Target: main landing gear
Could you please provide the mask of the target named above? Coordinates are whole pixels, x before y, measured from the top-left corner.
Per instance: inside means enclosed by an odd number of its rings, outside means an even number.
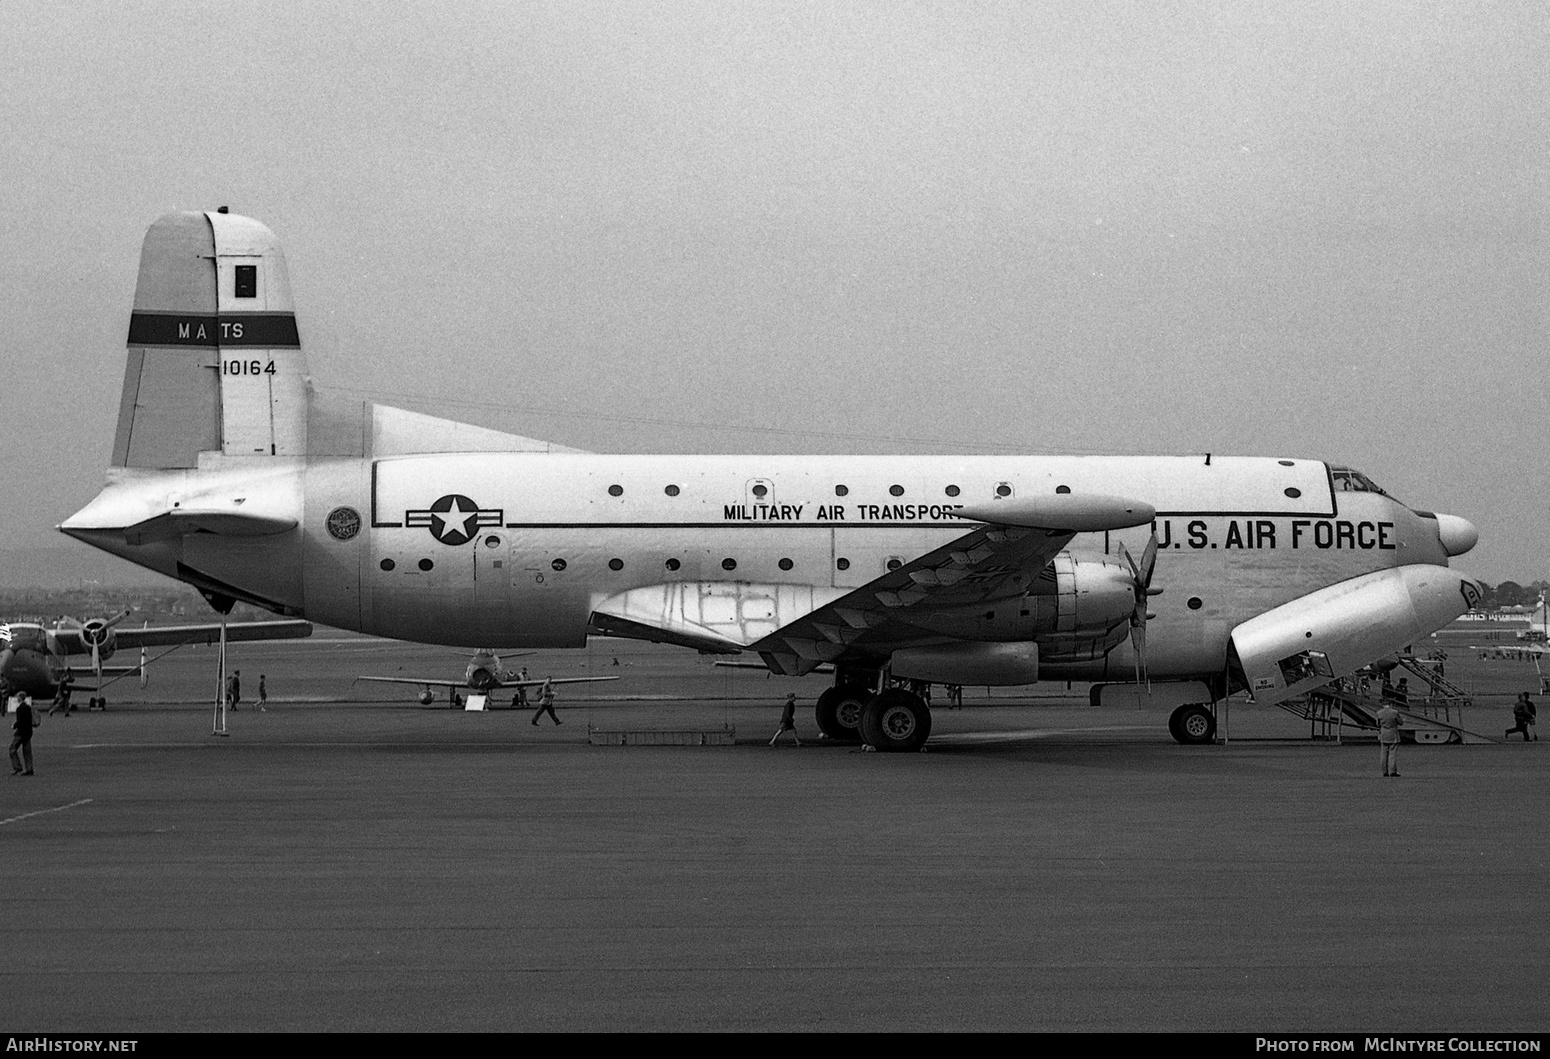
[[[886,688],[876,694],[862,684],[842,683],[820,694],[815,709],[815,721],[823,735],[836,742],[862,743],[881,751],[901,752],[921,749],[930,735],[931,717],[929,708],[921,696],[902,688]]]
[[[1169,720],[1169,732],[1177,742],[1187,745],[1199,745],[1213,743],[1216,732],[1216,719],[1208,705],[1200,703],[1183,704],[1173,711]]]

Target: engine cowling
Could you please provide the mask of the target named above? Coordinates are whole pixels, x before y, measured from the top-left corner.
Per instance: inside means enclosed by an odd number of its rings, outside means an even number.
[[[1373,572],[1319,590],[1293,600],[1238,625],[1229,636],[1233,659],[1256,703],[1274,704],[1341,677],[1432,633],[1467,611],[1481,596],[1480,585],[1442,566],[1413,565]]]
[[[1121,560],[1107,556],[1080,556],[1064,551],[1052,561],[1053,585],[1046,580],[1023,601],[1034,623],[1033,637],[1041,644],[1041,653],[1046,661],[1101,657],[1125,639],[1136,604],[1136,582],[1134,572]]]
[[[101,619],[92,619],[82,624],[80,634],[83,642],[87,648],[92,650],[94,655],[99,661],[108,659],[113,655],[116,643],[116,635],[111,622]]]

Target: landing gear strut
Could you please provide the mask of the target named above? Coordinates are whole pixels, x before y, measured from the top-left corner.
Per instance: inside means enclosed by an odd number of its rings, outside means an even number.
[[[1183,705],[1174,710],[1169,719],[1169,729],[1176,742],[1187,745],[1199,745],[1213,743],[1216,730],[1216,720],[1208,705],[1197,703]]]

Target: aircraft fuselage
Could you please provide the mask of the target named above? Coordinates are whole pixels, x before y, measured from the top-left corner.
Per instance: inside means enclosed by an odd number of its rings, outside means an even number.
[[[1220,671],[1230,630],[1241,621],[1324,586],[1392,566],[1448,563],[1434,517],[1416,513],[1379,492],[1339,490],[1328,466],[1319,461],[1248,458],[1084,456],[690,456],[523,453],[455,453],[382,458],[263,462],[260,475],[248,480],[233,460],[214,478],[206,471],[131,472],[109,488],[158,497],[195,492],[206,507],[227,497],[270,510],[293,503],[299,526],[283,534],[239,538],[198,534],[110,550],[185,579],[217,585],[286,613],[379,635],[471,647],[574,647],[584,644],[593,612],[621,593],[657,585],[762,586],[727,599],[746,641],[754,638],[762,615],[745,613],[751,600],[807,592],[815,606],[875,579],[903,561],[963,536],[973,525],[949,514],[959,505],[1036,494],[1099,492],[1143,498],[1158,510],[1152,527],[1077,535],[1067,550],[1074,558],[1114,556],[1120,544],[1137,553],[1155,531],[1159,546],[1149,665],[1155,677]],[[1037,596],[1061,592],[1059,562],[1023,599],[975,615],[974,640],[1035,640],[1057,631]],[[1133,661],[1127,646],[1111,644],[1062,656],[1058,635],[1044,650],[1044,670],[1063,679],[1127,679]],[[963,615],[943,615],[944,635],[963,636]]]

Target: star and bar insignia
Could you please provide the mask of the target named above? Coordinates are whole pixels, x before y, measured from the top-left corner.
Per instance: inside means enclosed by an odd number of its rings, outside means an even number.
[[[482,527],[500,526],[504,519],[503,509],[483,509],[473,500],[461,494],[447,494],[434,501],[428,509],[411,509],[405,511],[405,527],[426,527],[440,543],[453,546],[464,544],[473,538]]]

